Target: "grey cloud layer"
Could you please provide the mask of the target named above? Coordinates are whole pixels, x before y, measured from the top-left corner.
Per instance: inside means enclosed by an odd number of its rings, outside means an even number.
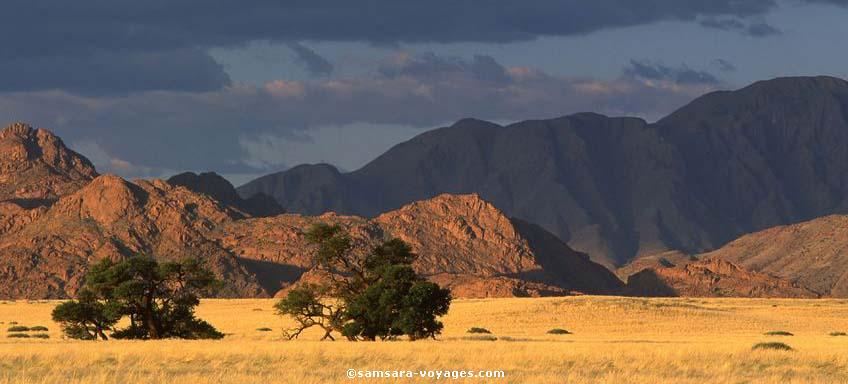
[[[670,67],[662,64],[645,62],[636,60],[631,60],[629,66],[625,67],[624,74],[628,76],[652,80],[665,80],[680,84],[717,84],[721,82],[716,76],[706,71],[696,70],[684,65],[677,67]],[[732,64],[724,60],[717,60],[721,70],[725,71],[732,67]]]
[[[700,24],[705,27],[729,31],[739,32],[754,37],[762,37],[781,34],[781,30],[762,21],[747,22],[736,18],[726,18],[722,19],[714,18],[708,18],[701,20]]]
[[[96,142],[100,152],[114,155],[126,169],[213,169],[235,173],[254,171],[245,160],[253,157],[238,142],[264,135],[283,137],[297,131],[318,127],[357,124],[390,124],[428,128],[466,117],[506,121],[556,116],[575,112],[592,111],[617,115],[640,115],[650,118],[666,113],[713,87],[708,84],[685,84],[662,80],[649,83],[627,77],[606,81],[553,76],[530,68],[506,67],[486,56],[465,60],[432,55],[417,57],[400,54],[387,60],[384,68],[394,68],[390,75],[379,74],[373,77],[308,81],[275,81],[260,87],[237,85],[210,92],[144,92],[117,98],[87,97],[59,91],[0,94],[0,120],[25,120],[56,130],[70,141]],[[341,151],[357,148],[337,148]]]
[[[706,17],[730,17],[734,20],[760,15],[776,6],[775,0],[592,0],[541,0],[527,1],[505,0],[435,0],[429,1],[369,0],[362,1],[332,0],[288,1],[266,0],[241,1],[233,0],[120,0],[71,2],[63,0],[6,0],[0,3],[0,14],[6,16],[0,26],[0,91],[58,89],[89,94],[157,90],[201,91],[224,88],[230,79],[204,52],[207,48],[239,46],[254,41],[362,41],[387,44],[406,42],[508,42],[529,40],[542,36],[580,35],[603,29],[639,25],[668,20],[694,21]],[[309,71],[320,75],[332,72],[332,64],[303,45],[292,43],[292,48]],[[766,24],[747,26],[746,33],[762,35]],[[91,81],[92,74],[101,70],[105,77],[100,81]],[[478,61],[477,65],[488,65],[492,62]]]
[[[311,49],[297,42],[289,42],[288,47],[296,54],[296,62],[300,64],[311,74],[315,76],[321,76],[328,75],[333,71],[334,67],[328,60]]]
[[[220,89],[231,84],[230,76],[225,73],[221,65],[205,52],[195,49],[178,49],[176,50],[149,52],[96,52],[89,55],[17,57],[0,60],[0,91],[31,91],[59,89],[90,95],[108,95],[151,90],[175,90],[200,92]]]
[[[61,0],[6,0],[0,7],[1,14],[16,16],[5,20],[0,29],[3,44],[9,48],[25,48],[18,53],[37,54],[43,50],[26,43],[42,43],[72,53],[81,50],[116,49],[167,49],[185,46],[222,46],[264,39],[287,41],[307,39],[337,41],[404,42],[509,42],[547,36],[584,34],[606,28],[630,26],[665,20],[693,20],[699,16],[727,15],[741,17],[762,14],[776,5],[775,0],[639,0],[543,0],[525,1],[503,0],[434,0],[428,1],[372,0],[358,1],[336,0],[287,1],[265,0],[246,1],[228,0],[178,0],[69,2]],[[5,33],[26,30],[30,37],[22,40],[18,34]]]

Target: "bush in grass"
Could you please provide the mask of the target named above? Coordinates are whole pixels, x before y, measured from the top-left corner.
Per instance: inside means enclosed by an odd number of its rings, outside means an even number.
[[[559,328],[555,328],[548,331],[547,332],[548,334],[561,335],[571,334],[572,333],[564,329]]]
[[[498,339],[496,340],[511,342],[519,342],[532,341],[532,339],[526,338],[518,338],[507,336],[501,336],[496,338]]]
[[[765,342],[761,343],[758,343],[753,346],[751,350],[774,350],[787,351],[791,351],[794,349],[787,344],[780,342]]]
[[[30,335],[23,333],[10,333],[6,336],[9,338],[29,338],[30,336]]]
[[[466,333],[477,334],[491,334],[491,333],[488,329],[480,327],[472,327],[466,331],[468,332]]]
[[[12,326],[7,329],[7,332],[26,332],[30,330],[28,327],[24,326]]]
[[[267,327],[260,327],[262,328],[258,328],[255,330],[262,332],[267,332],[272,331],[272,329]]]
[[[37,333],[31,335],[32,338],[47,339],[51,338],[50,337],[48,334],[44,333]]]
[[[769,336],[794,336],[794,334],[790,333],[790,332],[778,330],[779,331],[771,331],[764,333],[764,335]]]
[[[833,336],[848,336],[848,333],[844,332],[832,332],[828,335]]]
[[[29,327],[29,331],[48,331],[48,328],[44,326],[31,326],[33,327]]]
[[[464,340],[479,341],[494,341],[498,340],[498,338],[492,335],[478,335],[476,336],[468,336],[463,338]]]

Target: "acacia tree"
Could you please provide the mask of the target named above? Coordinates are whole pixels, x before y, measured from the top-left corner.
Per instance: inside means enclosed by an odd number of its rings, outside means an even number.
[[[115,338],[141,339],[182,338],[190,339],[223,338],[222,334],[208,323],[195,317],[194,309],[199,303],[199,295],[219,285],[211,271],[206,270],[199,259],[160,263],[149,257],[138,256],[116,263],[106,259],[94,265],[86,275],[86,283],[79,298],[60,305],[53,312],[54,320],[62,324],[69,338],[86,338],[78,325],[83,324],[86,330],[92,328],[86,324],[101,324],[96,332],[102,339],[106,339],[104,330],[112,331],[111,336]],[[123,317],[129,317],[129,327],[115,330],[114,324]]]
[[[449,291],[425,280],[414,271],[411,265],[417,256],[412,251],[408,244],[398,239],[391,239],[373,248],[371,252],[364,255],[356,255],[351,238],[338,226],[320,223],[313,226],[307,233],[307,240],[319,246],[313,260],[316,269],[322,272],[328,282],[321,284],[308,284],[292,290],[287,296],[277,304],[278,313],[292,316],[298,323],[298,327],[286,332],[289,338],[296,338],[303,330],[315,326],[323,327],[325,334],[324,339],[330,338],[333,331],[341,333],[350,340],[372,340],[394,338],[407,334],[411,340],[433,337],[441,331],[443,325],[435,318],[447,313],[451,299]]]
[[[291,315],[300,326],[285,332],[285,336],[289,339],[297,338],[305,329],[317,326],[323,329],[325,333],[321,340],[329,339],[335,340],[331,332],[342,330],[344,312],[338,306],[331,304],[331,299],[328,295],[328,285],[308,284],[300,287],[295,288],[284,298],[275,305],[278,314],[285,315]]]
[[[121,317],[120,311],[98,300],[95,294],[91,290],[83,288],[79,293],[77,299],[64,302],[58,305],[52,312],[52,319],[61,325],[64,333],[72,339],[94,340],[99,337],[103,340],[107,340],[106,331],[111,331],[113,327]]]

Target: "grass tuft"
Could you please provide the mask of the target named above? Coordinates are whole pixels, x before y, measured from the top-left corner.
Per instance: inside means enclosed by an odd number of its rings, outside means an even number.
[[[479,327],[472,327],[466,331],[468,332],[466,333],[477,334],[492,334],[490,333],[492,332],[485,328]]]
[[[769,336],[794,336],[794,334],[787,331],[778,330],[776,331],[771,331],[764,333],[764,335]]]
[[[6,335],[9,338],[30,338],[30,335],[23,333],[10,333]]]
[[[848,336],[848,333],[844,332],[840,332],[836,331],[838,332],[832,332],[828,335],[833,336]]]
[[[260,327],[262,328],[258,328],[255,330],[262,332],[267,332],[272,331],[272,329],[267,327]]]
[[[40,326],[35,326],[29,327],[29,331],[45,331],[45,332],[49,330],[47,327],[38,325]]]
[[[563,329],[559,328],[555,328],[548,331],[547,330],[547,334],[561,335],[572,334],[570,331]]]
[[[790,351],[795,350],[790,346],[784,343],[780,342],[761,342],[763,343],[758,343],[753,346],[751,350],[773,350]]]
[[[48,339],[50,338],[49,334],[43,333],[37,333],[30,336],[33,338],[44,339]]]
[[[30,330],[29,327],[23,326],[12,326],[7,329],[7,332],[25,332]]]
[[[475,336],[468,336],[463,338],[464,340],[479,341],[494,341],[498,340],[498,338],[492,335],[477,335]]]

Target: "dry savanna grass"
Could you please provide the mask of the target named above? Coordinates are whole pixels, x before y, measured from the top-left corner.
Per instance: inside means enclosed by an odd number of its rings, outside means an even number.
[[[354,343],[345,341],[318,342],[319,332],[304,334],[299,341],[283,341],[281,331],[287,321],[273,314],[273,300],[206,300],[198,309],[198,314],[228,335],[221,341],[127,341],[90,342],[63,340],[59,327],[50,321],[50,312],[57,302],[0,302],[0,383],[209,383],[232,382],[257,383],[394,382],[615,383],[848,383],[848,337],[830,336],[848,330],[848,300],[715,299],[650,299],[582,296],[565,298],[456,300],[445,320],[445,330],[439,341]],[[501,370],[507,377],[500,379],[346,379],[346,369],[364,370],[429,370],[456,371]],[[6,338],[6,330],[12,321],[22,326],[47,325],[50,339]],[[468,330],[473,327],[487,328],[497,340],[469,338]],[[754,344],[780,342],[791,346],[791,351],[766,348],[752,350]],[[777,330],[791,332],[793,336],[770,336],[765,333]],[[566,329],[572,334],[548,334],[554,328]]]

